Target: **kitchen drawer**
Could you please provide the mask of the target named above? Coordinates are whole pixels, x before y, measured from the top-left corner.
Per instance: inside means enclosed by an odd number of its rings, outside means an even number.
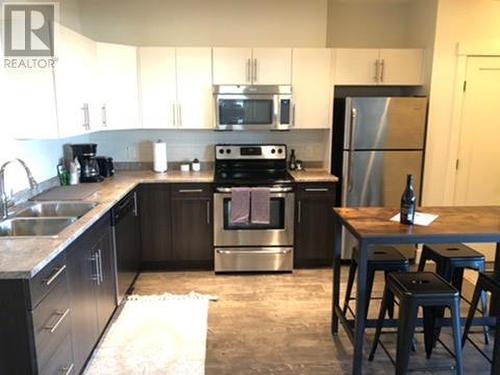
[[[49,359],[45,366],[39,369],[39,375],[69,375],[74,373],[74,365],[72,347],[71,338],[71,334],[67,334],[57,349]]]
[[[297,184],[297,192],[299,193],[310,194],[335,194],[335,184],[333,183],[304,183],[300,184]]]
[[[71,324],[70,326],[71,317],[69,293],[67,274],[63,273],[54,283],[52,290],[43,300],[32,313],[34,336],[37,358],[38,367],[43,368],[49,364],[51,358],[61,345],[67,335],[71,333]]]
[[[66,261],[64,253],[62,253],[41,270],[38,274],[29,281],[30,299],[30,308],[34,310],[40,302],[52,289],[59,279],[65,278],[66,270]]]
[[[173,184],[171,188],[171,194],[172,198],[187,198],[212,197],[213,192],[213,188],[212,184],[206,183],[202,184],[196,183],[185,183],[183,184]]]

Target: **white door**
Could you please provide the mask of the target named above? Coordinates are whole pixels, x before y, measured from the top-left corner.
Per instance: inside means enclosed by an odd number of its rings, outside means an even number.
[[[109,129],[133,129],[139,127],[138,99],[137,66],[137,48],[132,46],[104,43],[97,43],[97,53],[98,87],[102,110],[104,128]]]
[[[378,75],[377,62],[379,58],[379,49],[335,49],[335,85],[378,85]]]
[[[178,126],[185,128],[189,128],[204,129],[213,127],[213,106],[212,83],[212,57],[210,48],[176,48],[177,86],[178,118]]]
[[[289,48],[253,48],[253,57],[251,70],[252,72],[252,83],[258,85],[291,85],[292,65],[292,50]]]
[[[252,59],[252,52],[251,48],[213,48],[213,83],[216,85],[247,85],[252,83],[251,75]]]
[[[500,120],[498,116],[498,99],[500,95],[500,57],[469,57],[467,61],[466,86],[462,111],[462,125],[459,150],[459,160],[456,178],[455,195],[455,204],[476,206],[489,205],[500,205]],[[489,260],[494,260],[494,248],[490,246],[481,248],[486,254]]]
[[[381,49],[380,52],[380,85],[423,85],[423,63],[424,51],[421,49]]]
[[[295,109],[295,117],[294,128],[329,128],[331,125],[331,117],[333,97],[332,62],[332,50],[324,48],[295,48],[293,51],[293,69],[292,80]]]
[[[139,47],[139,81],[141,101],[142,126],[149,129],[160,128],[173,128],[176,124],[177,113],[176,102],[176,75],[175,48],[163,47]]]
[[[57,111],[59,126],[59,133],[61,137],[67,137],[82,134],[91,130],[95,130],[92,125],[97,125],[91,123],[91,111],[94,115],[97,110],[96,106],[91,105],[95,94],[93,85],[95,76],[94,68],[96,55],[95,42],[67,28],[60,26],[60,41],[58,51],[58,59],[55,65],[55,90],[57,101]]]

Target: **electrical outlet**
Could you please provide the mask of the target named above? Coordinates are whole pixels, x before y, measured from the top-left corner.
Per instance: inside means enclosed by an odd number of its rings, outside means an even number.
[[[126,147],[127,153],[127,159],[130,161],[137,161],[138,157],[138,151],[136,146],[134,145],[130,145]]]

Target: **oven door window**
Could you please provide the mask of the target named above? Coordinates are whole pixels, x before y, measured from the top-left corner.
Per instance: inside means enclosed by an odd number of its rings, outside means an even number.
[[[223,99],[219,101],[219,121],[220,125],[268,125],[273,123],[273,100],[269,99]]]
[[[231,222],[231,198],[224,198],[223,203],[224,225],[224,230],[285,230],[285,198],[271,198],[270,205],[270,220],[269,224],[252,224],[250,221],[248,224],[236,223],[236,224]]]

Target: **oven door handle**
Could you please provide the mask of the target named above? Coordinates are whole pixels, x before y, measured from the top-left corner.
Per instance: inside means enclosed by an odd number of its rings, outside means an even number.
[[[227,254],[225,255],[234,254],[287,254],[291,253],[292,249],[275,249],[253,250],[222,250],[218,249],[215,251],[219,254]]]
[[[281,188],[270,188],[270,192],[273,193],[281,193],[292,192],[294,188],[290,187],[283,187]],[[231,188],[217,187],[215,190],[220,193],[231,193],[232,189]]]

